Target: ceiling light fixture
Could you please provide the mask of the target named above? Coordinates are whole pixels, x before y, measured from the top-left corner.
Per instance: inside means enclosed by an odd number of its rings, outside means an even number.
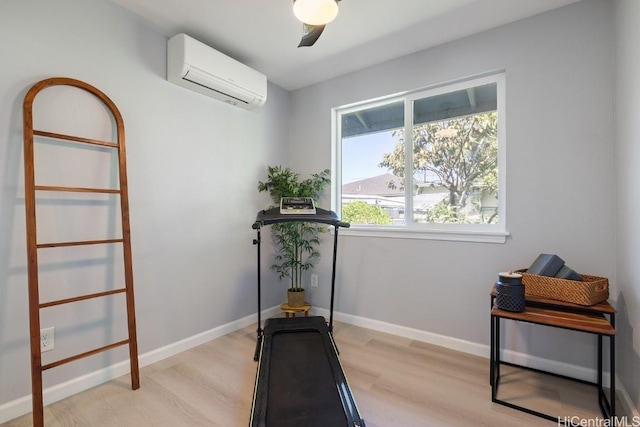
[[[338,10],[337,0],[294,0],[293,11],[297,19],[306,24],[311,25],[324,25],[332,21],[337,16]]]

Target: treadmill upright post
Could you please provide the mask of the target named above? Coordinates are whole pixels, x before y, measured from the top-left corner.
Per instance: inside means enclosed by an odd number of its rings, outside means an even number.
[[[261,227],[286,222],[309,222],[325,224],[333,226],[335,231],[334,239],[333,262],[331,285],[331,292],[329,329],[331,333],[333,329],[333,316],[335,293],[338,231],[338,227],[349,228],[350,224],[339,220],[335,212],[316,207],[316,214],[282,214],[279,207],[275,207],[266,210],[262,210],[257,213],[256,220],[251,227],[257,231],[257,238],[253,242],[257,246],[257,259],[258,265],[257,269],[258,305],[258,320],[256,352],[255,351],[254,360],[258,360],[262,342],[264,341],[264,332],[261,321],[261,293],[260,246],[261,240],[260,233]]]
[[[330,313],[329,330],[332,334],[333,330],[333,322],[334,300],[335,286],[336,266],[337,254],[338,232],[339,226],[335,224],[334,229],[334,238],[333,261],[332,275],[331,286],[331,292],[330,309]]]
[[[256,228],[257,232],[257,238],[253,242],[254,245],[257,245],[257,286],[258,322],[258,326],[256,331],[257,335],[257,340],[256,347],[254,355],[254,361],[257,361],[259,356],[259,350],[260,350],[263,333],[261,325],[261,249],[261,229],[259,223]],[[256,224],[253,225],[256,227]]]

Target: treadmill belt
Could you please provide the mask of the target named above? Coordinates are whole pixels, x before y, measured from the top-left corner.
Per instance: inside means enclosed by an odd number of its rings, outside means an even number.
[[[324,318],[319,316],[292,318],[270,318],[265,323],[264,334],[259,342],[259,358],[250,423],[251,427],[364,427],[365,423],[360,416],[339,360],[333,337]]]
[[[295,427],[306,426],[349,426],[340,397],[337,392],[330,361],[320,331],[290,331],[285,333],[274,333],[269,368],[269,388],[266,419],[269,426]]]

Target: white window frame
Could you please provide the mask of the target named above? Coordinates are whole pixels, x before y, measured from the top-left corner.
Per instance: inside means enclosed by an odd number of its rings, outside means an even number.
[[[342,165],[341,161],[342,141],[341,116],[365,108],[372,108],[404,99],[405,111],[405,127],[407,135],[412,135],[413,117],[413,101],[424,98],[486,84],[495,83],[497,88],[498,136],[498,222],[494,224],[428,224],[415,222],[412,215],[405,214],[405,224],[392,226],[368,225],[353,225],[348,229],[344,229],[340,234],[367,237],[381,237],[498,243],[504,243],[509,235],[506,226],[506,130],[505,71],[500,71],[454,81],[348,105],[332,108],[332,163],[331,208],[340,215],[342,202]],[[413,146],[407,146],[405,150],[407,155],[405,177],[413,177],[412,162]],[[405,212],[412,212],[413,199],[411,185],[405,185]],[[412,138],[408,138],[407,144],[413,144]]]

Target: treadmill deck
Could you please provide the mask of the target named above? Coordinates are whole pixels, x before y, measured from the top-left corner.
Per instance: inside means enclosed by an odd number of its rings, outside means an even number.
[[[300,426],[364,427],[364,423],[359,414],[341,365],[332,335],[323,316],[292,318],[274,318],[266,320],[261,348],[255,387],[251,421],[251,426],[279,427]]]

